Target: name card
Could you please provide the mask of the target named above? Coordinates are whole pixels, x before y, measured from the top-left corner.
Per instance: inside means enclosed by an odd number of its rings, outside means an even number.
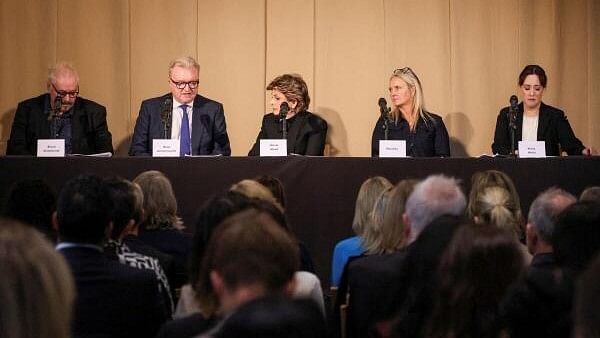
[[[406,140],[379,140],[379,157],[390,157],[394,158],[401,157],[406,157]]]
[[[152,157],[180,157],[180,141],[176,139],[153,139],[153,146]]]
[[[287,156],[287,139],[260,139],[260,156]]]
[[[38,139],[37,144],[37,157],[65,157],[65,139]]]
[[[545,141],[518,141],[518,150],[519,154],[518,154],[520,158],[542,158],[546,157]]]

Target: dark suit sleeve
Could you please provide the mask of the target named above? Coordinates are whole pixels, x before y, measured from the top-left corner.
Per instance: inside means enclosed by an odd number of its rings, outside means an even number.
[[[494,140],[492,144],[492,150],[493,154],[509,155],[510,151],[511,144],[510,139],[508,121],[506,108],[500,111],[497,117],[497,119],[494,136]]]
[[[557,131],[560,145],[562,150],[567,152],[568,155],[582,155],[582,152],[585,147],[579,139],[575,135],[563,111],[557,110]]]
[[[224,115],[223,106],[218,103],[218,107],[214,117],[213,134],[213,139],[214,145],[212,154],[217,155],[221,154],[222,155],[229,156],[231,153],[230,144],[226,128],[225,116]]]
[[[147,103],[142,102],[134,130],[131,145],[129,151],[129,156],[151,156],[150,136],[150,115],[151,113]]]
[[[35,155],[30,152],[28,144],[27,135],[27,129],[28,125],[27,121],[29,116],[31,112],[31,107],[21,102],[18,106],[15,115],[11,129],[10,137],[8,141],[7,148],[7,155]]]
[[[94,137],[94,141],[95,149],[91,150],[95,153],[99,153],[106,152],[114,153],[112,142],[112,135],[108,129],[106,108],[102,106],[98,105],[98,108],[93,111],[92,116],[92,120],[91,127],[93,131]]]
[[[380,117],[377,121],[375,126],[373,130],[372,139],[372,147],[371,156],[374,157],[378,157],[379,155],[379,141],[384,138],[383,121],[384,120]]]
[[[254,144],[250,150],[248,154],[248,156],[259,156],[260,154],[260,140],[264,138],[265,138],[265,132],[264,132],[266,120],[266,115],[264,115],[262,121],[261,128]]]
[[[435,135],[435,156],[446,157],[450,157],[449,135],[447,130],[443,121],[440,116],[440,118],[435,120],[435,126],[436,130]]]
[[[323,156],[326,140],[328,126],[326,121],[316,116],[312,116],[312,117],[309,121],[311,128],[311,132],[308,138],[306,147],[306,151],[304,155],[315,156]]]

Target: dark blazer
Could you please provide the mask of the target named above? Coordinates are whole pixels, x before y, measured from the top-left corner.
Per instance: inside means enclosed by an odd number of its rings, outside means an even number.
[[[230,155],[231,151],[222,104],[204,97],[200,95],[196,95],[193,104],[191,145],[192,149],[192,155]],[[164,126],[161,117],[164,101],[172,94],[168,94],[161,97],[152,98],[142,102],[136,123],[129,152],[129,156],[152,156],[152,139],[164,139]],[[171,131],[170,127],[166,133],[170,139]]]
[[[288,153],[313,156],[323,156],[328,126],[326,121],[320,117],[307,111],[303,111],[298,113],[287,121],[287,141]],[[282,124],[280,118],[271,113],[264,115],[260,131],[258,135],[255,143],[249,152],[247,156],[256,156],[260,155],[260,139],[281,139],[283,135],[282,130]]]
[[[540,108],[537,135],[537,141],[545,141],[546,155],[551,156],[560,156],[561,150],[565,151],[570,155],[582,155],[582,152],[585,148],[581,141],[576,137],[563,111],[554,107],[547,105],[542,102]],[[510,107],[505,107],[499,113],[497,119],[492,150],[494,154],[509,155],[511,148],[511,144],[508,113]],[[523,103],[521,102],[518,107],[519,107],[516,119],[515,142],[515,149],[518,149],[518,141],[522,141],[523,111]]]
[[[72,329],[74,337],[153,337],[157,332],[160,326],[166,319],[162,310],[159,298],[155,275],[149,271],[137,269],[121,264],[117,261],[112,261],[101,252],[92,248],[78,247],[62,248],[60,251],[64,256],[74,276],[77,297],[74,305]]]
[[[207,331],[217,324],[218,322],[217,318],[213,317],[206,319],[199,313],[195,313],[188,316],[170,321],[163,324],[155,338],[191,338],[196,337],[202,333]]]
[[[51,139],[49,115],[50,111],[50,94],[44,94],[37,97],[26,100],[19,103],[16,112],[7,146],[7,155],[37,155],[37,139]],[[78,96],[72,108],[72,135],[71,144],[73,154],[90,154],[106,152],[113,153],[112,136],[108,129],[106,117],[106,108],[94,102]]]
[[[411,132],[408,122],[404,118],[400,118],[397,122],[391,121],[388,122],[388,140],[406,140],[406,155],[413,157],[450,157],[449,135],[442,119],[439,115],[428,113],[431,119],[426,122],[421,118],[417,119],[416,132]],[[379,156],[379,140],[385,140],[384,120],[380,117],[376,123],[372,136],[372,157]]]

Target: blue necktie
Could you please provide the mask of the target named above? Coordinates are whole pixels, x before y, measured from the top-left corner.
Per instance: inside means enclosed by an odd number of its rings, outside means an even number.
[[[191,155],[190,135],[189,124],[187,109],[188,106],[184,104],[179,107],[183,110],[183,114],[180,132],[180,155],[183,156],[187,155]]]

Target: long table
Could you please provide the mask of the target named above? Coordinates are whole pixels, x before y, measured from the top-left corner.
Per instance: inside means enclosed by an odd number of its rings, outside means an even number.
[[[12,157],[0,157],[0,201],[3,205],[11,184],[26,178],[43,178],[58,192],[68,179],[83,173],[93,173],[103,176],[116,175],[129,179],[146,170],[161,170],[171,179],[178,201],[179,213],[191,232],[199,208],[211,195],[222,192],[239,180],[265,174],[279,178],[285,186],[287,203],[287,215],[291,226],[298,238],[304,242],[312,254],[318,274],[324,286],[329,285],[330,262],[332,250],[336,242],[352,234],[351,226],[356,195],[362,182],[369,177],[377,175],[384,176],[394,183],[405,178],[423,178],[431,174],[439,173],[460,178],[466,193],[470,188],[470,177],[474,172],[492,169],[504,171],[513,179],[521,197],[522,209],[526,213],[531,202],[538,193],[551,186],[557,186],[577,195],[587,186],[600,185],[600,157],[572,157],[536,159],[490,158],[408,158],[400,159],[378,158],[327,158],[294,156],[266,158],[248,157],[135,158],[110,158],[78,157],[56,158]]]

